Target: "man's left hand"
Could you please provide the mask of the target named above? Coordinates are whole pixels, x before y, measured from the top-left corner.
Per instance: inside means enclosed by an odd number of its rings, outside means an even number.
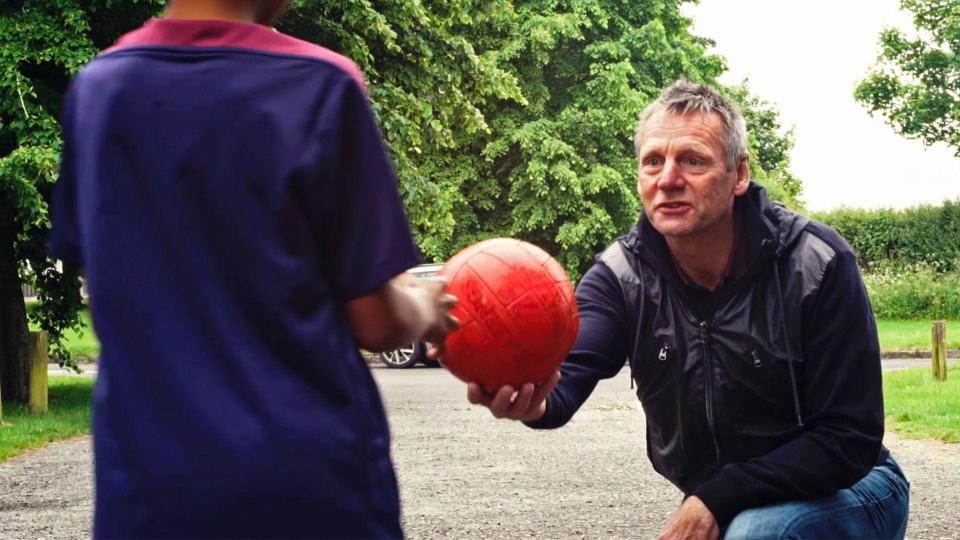
[[[693,539],[716,540],[719,535],[719,528],[714,516],[697,496],[689,496],[675,513],[663,531],[659,535],[658,540]]]

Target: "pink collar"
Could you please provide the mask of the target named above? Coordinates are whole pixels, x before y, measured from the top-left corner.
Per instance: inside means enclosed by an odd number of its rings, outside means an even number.
[[[312,57],[333,64],[351,76],[360,84],[361,88],[365,88],[363,77],[359,69],[351,60],[328,49],[281,33],[269,27],[252,23],[222,20],[178,20],[162,18],[155,18],[147,21],[143,26],[120,37],[113,46],[104,51],[104,54],[133,47],[157,46],[216,47],[247,49],[272,53]]]

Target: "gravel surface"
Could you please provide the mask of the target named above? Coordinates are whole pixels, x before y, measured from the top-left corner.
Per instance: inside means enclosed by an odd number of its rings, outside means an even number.
[[[42,449],[24,454],[0,464],[0,526],[0,538],[13,540],[56,539],[77,539],[90,537],[92,510],[92,457],[89,437],[82,437],[48,445]]]
[[[510,422],[494,420],[486,411],[465,403],[465,387],[441,369],[390,370],[377,367],[373,369],[386,401],[394,438],[393,450],[401,487],[405,531],[410,538],[654,538],[680,501],[680,492],[653,471],[645,454],[643,415],[624,374],[602,383],[572,422],[559,430],[540,432]],[[92,503],[90,438],[81,438],[50,445],[0,464],[0,539],[89,538]],[[901,439],[889,434],[886,441],[913,485],[908,538],[927,539],[941,538],[960,539],[960,513],[955,509],[960,497],[960,445]]]

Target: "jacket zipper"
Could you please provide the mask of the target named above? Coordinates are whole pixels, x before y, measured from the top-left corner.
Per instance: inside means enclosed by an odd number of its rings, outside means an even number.
[[[709,341],[710,337],[709,332],[709,327],[706,321],[700,322],[700,331],[701,343],[704,360],[704,380],[705,396],[706,418],[711,437],[714,447],[717,464],[722,463],[720,450],[716,432],[713,404],[713,384],[712,369],[713,365],[710,353]]]

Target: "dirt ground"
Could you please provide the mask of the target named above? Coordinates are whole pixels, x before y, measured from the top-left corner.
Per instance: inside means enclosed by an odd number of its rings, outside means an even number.
[[[654,538],[680,500],[680,492],[653,471],[646,458],[643,415],[624,374],[602,383],[570,424],[555,431],[534,431],[514,423],[494,420],[487,411],[467,404],[464,385],[441,369],[392,370],[373,368],[389,413],[393,435],[393,453],[401,488],[404,528],[409,538]],[[58,443],[0,464],[0,539],[89,538],[92,504],[90,439],[82,438]],[[886,443],[911,480],[912,500],[907,538],[920,539],[960,538],[960,445],[908,440],[888,435]]]

